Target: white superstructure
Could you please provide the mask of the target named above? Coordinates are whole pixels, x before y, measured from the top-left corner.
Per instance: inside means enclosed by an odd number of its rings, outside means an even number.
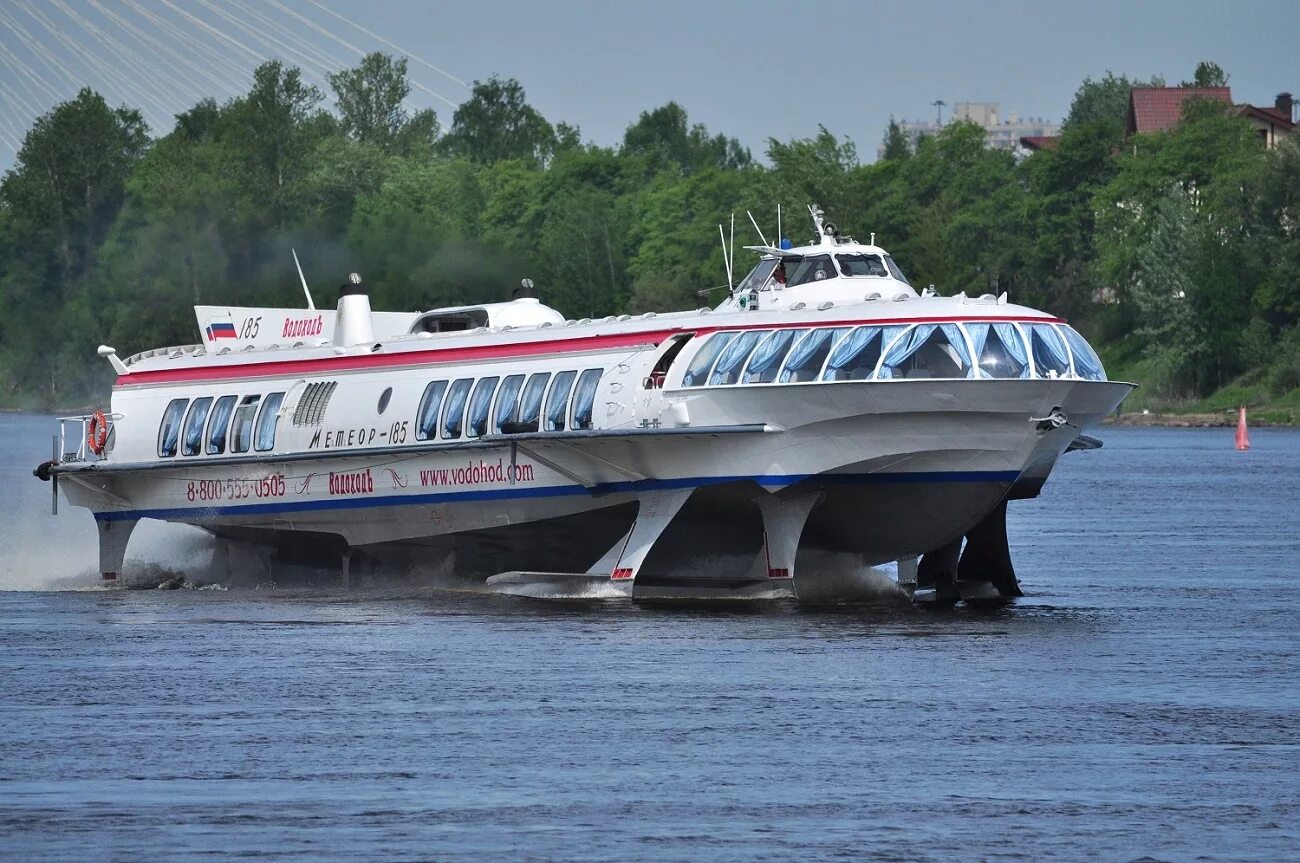
[[[1132,385],[1108,382],[1096,354],[1065,321],[997,298],[919,296],[884,249],[842,237],[817,217],[815,242],[794,248],[755,247],[762,260],[717,309],[572,321],[534,299],[406,314],[372,312],[359,277],[343,286],[336,311],[196,308],[203,344],[148,352],[116,365],[107,443],[99,457],[72,442],[37,472],[59,479],[68,499],[95,512],[106,578],[119,571],[131,529],[141,517],[191,523],[231,543],[276,550],[276,559],[351,560],[354,554],[401,565],[451,559],[456,572],[485,575],[538,571],[604,579],[638,593],[797,592],[799,550],[845,552],[868,564],[923,557],[920,576],[944,597],[1019,593],[1000,529],[1007,499],[1034,495],[1058,456],[1122,401]],[[683,560],[716,559],[706,574],[683,575]]]

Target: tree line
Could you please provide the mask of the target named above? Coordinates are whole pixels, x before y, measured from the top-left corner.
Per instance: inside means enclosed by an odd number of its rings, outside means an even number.
[[[863,165],[852,142],[821,126],[810,138],[767,141],[764,163],[733,138],[711,133],[674,102],[639,114],[615,148],[585,143],[575,126],[551,122],[529,104],[520,82],[495,77],[477,83],[444,130],[433,110],[409,112],[406,61],[378,53],[329,78],[330,97],[304,82],[298,70],[273,60],[255,69],[250,92],[221,104],[206,99],[178,116],[171,131],[153,138],[138,109],[111,106],[89,88],[35,120],[0,188],[0,406],[67,405],[101,397],[111,373],[92,350],[111,343],[122,353],[195,341],[194,304],[299,305],[302,298],[289,250],[296,247],[322,300],[351,270],[363,273],[376,309],[410,309],[506,299],[522,277],[533,278],[547,303],[574,317],[698,307],[721,298],[698,293],[726,282],[716,225],[736,212],[741,243],[752,240],[746,209],[771,233],[780,203],[787,236],[807,240],[806,203],[815,202],[849,235],[876,235],[918,286],[933,284],[943,293],[998,293],[1067,317],[1100,345],[1108,364],[1172,398],[1193,398],[1245,376],[1281,394],[1300,385],[1300,141],[1267,150],[1247,122],[1217,103],[1189,102],[1182,122],[1171,131],[1124,138],[1130,79],[1112,74],[1080,84],[1056,147],[1021,158],[986,147],[982,128],[957,121],[912,146],[891,120],[880,161]],[[1196,81],[1223,73],[1202,63]]]

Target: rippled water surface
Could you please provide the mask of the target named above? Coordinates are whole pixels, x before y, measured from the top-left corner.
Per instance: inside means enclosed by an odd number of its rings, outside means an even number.
[[[685,607],[545,600],[425,587],[348,590],[108,591],[94,588],[94,526],[84,509],[49,517],[49,489],[29,472],[50,450],[47,418],[0,416],[0,859],[26,860],[303,859],[693,860],[1300,860],[1300,432],[1256,430],[1250,453],[1233,452],[1231,430],[1106,430],[1104,450],[1067,455],[1040,498],[1010,506],[1010,541],[1027,598],[999,611],[935,611],[869,603],[808,610],[787,602]],[[188,530],[141,525],[131,555],[176,569],[203,555],[203,541]]]

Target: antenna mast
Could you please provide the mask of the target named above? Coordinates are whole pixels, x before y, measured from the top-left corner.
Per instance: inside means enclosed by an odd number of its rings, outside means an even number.
[[[295,249],[291,249],[294,260],[306,298],[309,310],[315,310],[314,302],[309,290],[308,286]]]

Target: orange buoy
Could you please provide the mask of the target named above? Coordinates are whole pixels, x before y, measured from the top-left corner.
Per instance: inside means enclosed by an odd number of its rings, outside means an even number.
[[[102,410],[96,410],[90,419],[87,429],[87,444],[90,450],[97,455],[103,455],[107,443],[108,433],[108,421]]]
[[[1249,449],[1250,445],[1247,427],[1246,412],[1245,406],[1239,408],[1239,414],[1236,433],[1235,448],[1239,451],[1244,451]]]

